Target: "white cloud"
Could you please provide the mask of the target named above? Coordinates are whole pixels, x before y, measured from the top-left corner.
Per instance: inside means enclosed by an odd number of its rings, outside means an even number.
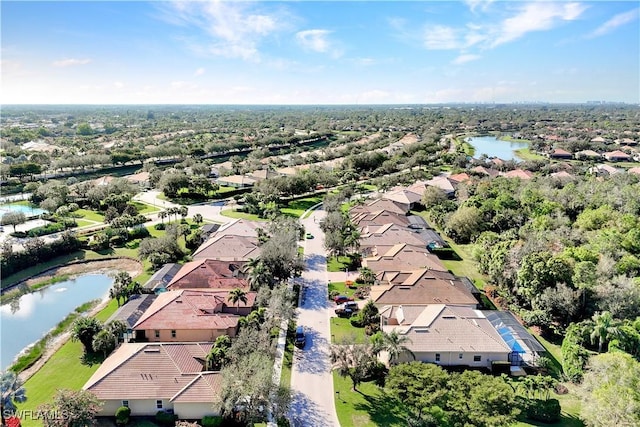
[[[189,26],[195,26],[207,35],[206,47],[200,50],[216,56],[222,56],[256,62],[261,60],[258,47],[263,39],[288,27],[287,20],[282,12],[278,10],[267,12],[252,3],[244,2],[213,1],[209,2],[192,1],[174,1],[166,5],[162,4],[158,6],[166,11],[163,18],[174,25]]]
[[[331,33],[327,30],[313,29],[298,32],[295,36],[297,41],[303,48],[317,52],[322,53],[326,53],[330,47],[330,43],[327,36]]]
[[[117,82],[113,82],[115,83],[113,84],[115,88],[120,89],[124,87],[125,86],[123,82],[119,81],[115,81]]]
[[[86,58],[82,59],[73,58],[69,58],[67,59],[57,60],[52,63],[53,66],[58,67],[66,67],[80,65],[85,65],[90,63],[91,59]]]
[[[201,68],[196,69],[194,73],[194,75],[195,77],[203,75],[205,73],[205,69],[203,67],[199,67]]]
[[[495,0],[465,0],[465,2],[468,6],[471,11],[474,12],[479,8],[482,12],[486,11]]]
[[[455,58],[452,62],[453,64],[458,65],[477,60],[481,58],[481,56],[480,55],[470,54],[462,54]]]
[[[424,40],[424,44],[427,49],[434,50],[443,50],[458,49],[464,47],[463,43],[460,37],[459,30],[445,26],[437,25],[432,27],[425,29]]]
[[[616,15],[610,19],[600,26],[595,30],[587,37],[591,38],[598,37],[609,33],[614,30],[620,26],[624,25],[638,19],[640,9],[634,9],[627,12],[621,13]]]
[[[525,5],[519,13],[502,21],[499,28],[497,36],[490,46],[494,47],[518,39],[530,32],[548,30],[553,28],[558,25],[561,21],[569,21],[576,20],[588,7],[577,2],[565,3],[536,2]]]

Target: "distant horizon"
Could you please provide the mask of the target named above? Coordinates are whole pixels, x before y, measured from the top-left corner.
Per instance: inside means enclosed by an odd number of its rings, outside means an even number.
[[[584,104],[593,101],[640,104],[640,7],[637,0],[596,1],[551,0],[379,1],[64,1],[2,1],[1,77],[0,88],[4,104],[11,105],[429,105],[452,104]]]

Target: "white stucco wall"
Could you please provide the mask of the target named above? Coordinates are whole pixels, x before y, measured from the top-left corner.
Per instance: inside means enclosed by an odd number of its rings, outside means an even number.
[[[212,415],[214,416],[219,415],[219,411],[213,407],[213,403],[182,403],[176,402],[174,405],[174,410],[180,419],[197,420],[201,419],[207,415]]]

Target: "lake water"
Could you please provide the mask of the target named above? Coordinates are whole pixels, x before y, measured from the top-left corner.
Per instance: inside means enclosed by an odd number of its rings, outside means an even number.
[[[497,157],[503,160],[519,160],[514,151],[515,150],[528,147],[528,143],[522,142],[513,142],[500,140],[492,136],[483,136],[479,137],[471,137],[466,139],[467,142],[475,148],[475,158],[479,158],[483,153],[490,157]]]
[[[36,216],[48,212],[44,210],[39,208],[32,208],[31,206],[19,205],[0,205],[0,215],[11,212],[23,212],[27,217]]]
[[[77,307],[89,301],[97,299],[105,299],[113,283],[113,278],[103,274],[88,274],[79,276],[74,279],[54,284],[32,293],[23,295],[16,301],[0,306],[0,369],[4,370],[11,365],[17,355],[26,347],[36,342],[53,328]]]

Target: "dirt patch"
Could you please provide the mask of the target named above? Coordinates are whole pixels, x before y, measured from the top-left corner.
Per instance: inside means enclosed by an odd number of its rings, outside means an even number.
[[[89,273],[104,273],[116,270],[124,270],[132,277],[139,275],[143,270],[142,264],[136,260],[125,258],[118,259],[100,260],[78,263],[70,264],[53,269],[32,278],[24,282],[27,286],[33,286],[58,276],[66,275],[73,276]]]

